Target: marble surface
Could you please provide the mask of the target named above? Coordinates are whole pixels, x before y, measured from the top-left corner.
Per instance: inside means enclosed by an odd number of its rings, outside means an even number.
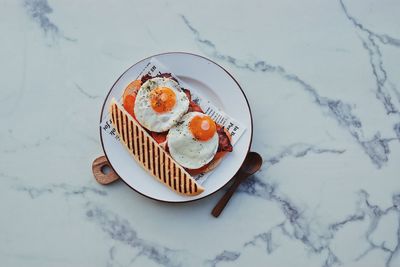
[[[260,1],[98,1],[0,0],[1,47],[0,52],[0,114],[2,125],[0,133],[0,257],[2,266],[283,266],[400,266],[400,36],[400,1]],[[185,51],[200,54],[218,62],[232,72],[246,92],[254,114],[254,138],[252,149],[261,153],[265,160],[263,169],[242,186],[220,218],[212,218],[210,211],[223,192],[193,203],[174,205],[156,202],[137,194],[121,182],[105,187],[96,184],[91,173],[90,162],[102,153],[98,130],[99,112],[106,93],[118,76],[133,63],[147,56],[165,51]]]

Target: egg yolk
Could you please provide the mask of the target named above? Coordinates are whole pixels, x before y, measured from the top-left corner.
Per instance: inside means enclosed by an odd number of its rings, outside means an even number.
[[[189,124],[189,128],[193,136],[198,140],[202,141],[206,141],[212,138],[216,132],[216,124],[209,116],[205,115],[203,116],[197,116],[193,117]]]
[[[153,110],[159,113],[164,113],[172,110],[176,103],[176,96],[175,92],[171,89],[167,87],[156,87],[150,94],[150,100],[151,106]]]

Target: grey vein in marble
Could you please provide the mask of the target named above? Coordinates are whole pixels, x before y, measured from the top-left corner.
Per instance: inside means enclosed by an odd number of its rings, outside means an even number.
[[[29,15],[33,20],[37,22],[40,27],[46,35],[50,34],[53,38],[60,37],[64,38],[65,40],[72,41],[76,41],[76,39],[70,38],[63,35],[60,31],[57,25],[54,24],[47,16],[52,13],[53,9],[49,5],[47,0],[24,0],[24,6]]]
[[[104,232],[111,238],[116,241],[118,241],[134,249],[132,252],[133,256],[131,262],[132,263],[139,257],[143,256],[156,263],[162,266],[173,267],[184,266],[186,252],[184,251],[171,249],[167,247],[139,238],[137,231],[133,228],[129,222],[110,211],[104,209],[93,205],[89,203],[86,215],[89,220],[94,222],[99,225]]]
[[[288,220],[293,224],[299,220],[301,212],[299,208],[294,205],[290,200],[285,198],[277,193],[277,186],[263,181],[256,175],[254,175],[250,178],[242,182],[237,192],[245,193],[250,195],[256,197],[276,202],[278,204]]]
[[[340,5],[346,16],[356,27],[372,36],[377,38],[380,42],[398,47],[400,47],[400,39],[392,37],[386,34],[384,34],[376,33],[371,30],[367,28],[355,18],[356,17],[351,16],[346,7],[344,4],[343,0],[339,0]]]
[[[396,134],[400,141],[400,123],[398,123],[394,125],[394,130]]]
[[[244,243],[243,246],[245,248],[251,246],[257,246],[258,241],[259,242],[265,245],[267,255],[272,253],[279,248],[279,244],[273,241],[274,237],[280,235],[288,237],[290,239],[298,239],[297,237],[290,233],[285,229],[285,225],[288,221],[285,221],[271,228],[268,232],[264,232],[256,235],[250,240]],[[317,251],[313,250],[314,253],[320,253],[325,250],[327,254],[324,262],[322,266],[325,267],[329,267],[336,264],[340,266],[341,262],[339,259],[332,251],[328,245],[322,249]]]
[[[327,109],[331,117],[335,118],[338,123],[347,130],[362,148],[364,152],[368,155],[372,162],[377,168],[381,168],[388,160],[388,155],[391,151],[387,149],[385,140],[376,140],[377,136],[380,136],[379,130],[371,140],[364,136],[362,128],[362,123],[358,117],[354,115],[352,110],[353,108],[351,105],[340,100],[327,98],[319,95],[317,91],[313,86],[296,75],[286,71],[284,67],[277,65],[272,65],[263,60],[252,63],[248,63],[239,60],[229,55],[226,55],[219,52],[215,44],[209,40],[202,38],[198,30],[191,25],[187,18],[183,15],[181,15],[182,20],[195,37],[195,40],[201,45],[205,52],[210,56],[229,63],[240,69],[245,69],[254,72],[263,72],[274,73],[280,76],[285,80],[296,83],[298,85],[313,98],[314,102],[321,107]]]
[[[330,248],[327,248],[328,252],[328,255],[326,259],[325,260],[324,265],[323,263],[322,267],[330,267],[336,265],[342,265],[342,263],[338,257],[332,252]]]
[[[381,218],[391,212],[396,212],[400,219],[400,194],[393,195],[392,199],[393,205],[385,209],[383,209],[376,205],[370,203],[369,199],[369,195],[365,190],[361,190],[358,194],[358,204],[354,213],[341,220],[334,222],[326,227],[326,232],[322,235],[316,235],[309,229],[309,225],[306,220],[302,216],[300,209],[294,206],[289,200],[277,195],[275,191],[275,187],[263,182],[257,178],[240,189],[240,191],[259,197],[274,201],[280,205],[286,216],[287,220],[271,228],[268,232],[264,232],[254,236],[252,239],[244,243],[242,247],[255,246],[259,241],[265,244],[266,248],[266,253],[270,254],[280,246],[273,241],[274,236],[280,234],[300,241],[314,253],[321,254],[324,250],[327,254],[323,266],[328,267],[335,265],[340,265],[342,262],[335,254],[330,245],[330,241],[335,238],[335,233],[339,231],[347,225],[355,222],[369,220],[369,226],[364,235],[365,241],[369,247],[360,255],[354,260],[357,261],[364,257],[373,250],[381,250],[388,255],[386,261],[386,266],[389,267],[394,256],[400,253],[400,220],[398,221],[397,234],[397,243],[393,249],[389,248],[383,243],[377,244],[372,240],[371,236],[377,228]],[[290,223],[294,229],[289,233],[285,228],[285,223]]]
[[[293,144],[286,147],[280,152],[276,155],[268,157],[265,157],[264,163],[268,163],[269,165],[273,165],[279,163],[282,159],[287,157],[290,156],[297,158],[303,157],[310,153],[319,154],[327,153],[336,154],[341,154],[345,153],[346,149],[340,149],[320,148],[313,145],[301,143],[295,143],[297,144]]]
[[[398,221],[397,234],[397,244],[393,250],[386,247],[384,242],[381,244],[375,244],[371,237],[372,233],[376,230],[380,219],[385,215],[386,215],[390,212],[396,212],[400,216],[399,202],[400,198],[400,194],[396,194],[392,196],[392,201],[393,205],[385,209],[383,209],[376,205],[371,204],[369,200],[369,194],[364,190],[360,190],[359,194],[361,201],[361,207],[359,207],[362,213],[369,217],[371,221],[368,229],[365,234],[365,238],[370,247],[367,250],[357,257],[357,261],[364,257],[371,251],[377,249],[381,250],[388,254],[386,262],[386,266],[390,267],[393,256],[400,252],[400,220]]]
[[[98,95],[93,95],[89,93],[80,86],[79,84],[75,83],[74,82],[75,86],[80,93],[86,97],[90,99],[95,99],[101,97]]]
[[[107,266],[112,266],[112,263],[115,259],[115,256],[114,256],[116,248],[117,247],[113,246],[109,249],[109,257],[111,261],[111,262],[108,262]]]
[[[365,214],[363,213],[360,214],[358,213],[354,214],[352,214],[348,216],[344,219],[340,221],[330,224],[328,228],[331,230],[336,231],[337,231],[342,227],[351,222],[360,221],[364,220],[365,218]]]
[[[378,40],[387,45],[388,41],[382,41],[385,40],[391,40],[390,42],[397,40],[393,38],[383,37],[384,35],[377,34],[368,29],[360,22],[353,17],[349,12],[342,0],[340,0],[340,4],[343,11],[346,17],[354,26],[358,32],[362,42],[363,46],[368,53],[373,75],[376,81],[376,96],[378,100],[382,103],[388,115],[393,114],[399,113],[399,107],[400,101],[398,101],[397,106],[392,100],[392,93],[395,94],[396,90],[395,86],[392,84],[389,85],[387,73],[385,69],[384,69],[382,56],[379,45],[377,44],[375,40]],[[400,39],[392,43],[400,47]]]
[[[271,195],[273,191],[275,186],[268,183],[266,183],[260,178],[259,178],[258,174],[255,174],[242,182],[239,187],[237,191],[239,193],[244,193],[252,196],[257,197],[264,199],[269,200],[271,199]]]
[[[388,155],[390,154],[390,150],[389,143],[396,140],[400,140],[397,138],[383,138],[381,137],[379,131],[371,140],[365,141],[361,141],[361,143],[365,150],[366,150],[370,151],[370,155],[371,159],[375,162],[386,162],[389,160]]]
[[[40,197],[43,195],[48,194],[59,192],[63,193],[66,196],[74,196],[81,195],[85,196],[87,193],[91,193],[103,196],[107,196],[107,191],[98,189],[93,187],[85,186],[76,186],[70,185],[63,183],[58,184],[50,184],[42,187],[38,187],[23,185],[16,185],[14,188],[18,191],[27,192],[32,199]]]
[[[272,230],[267,232],[261,233],[255,236],[252,240],[248,241],[244,244],[244,247],[250,246],[255,246],[258,240],[259,240],[264,243],[265,243],[266,247],[266,250],[268,254],[271,254],[277,247],[272,241]]]
[[[10,149],[5,149],[1,151],[4,153],[14,153],[18,151],[20,149],[27,149],[40,147],[43,143],[49,142],[51,139],[51,137],[49,136],[45,136],[40,138],[33,143],[22,143],[18,142],[18,146]],[[9,132],[10,136],[12,133],[13,132]]]
[[[400,104],[400,92],[398,88],[391,82],[389,81],[388,83],[391,89],[396,97],[398,103],[399,102]]]
[[[15,180],[18,180],[21,179],[17,176],[8,174],[1,171],[0,172],[0,178]]]
[[[334,238],[335,233],[347,224],[359,221],[364,221],[367,217],[372,218],[369,229],[365,234],[365,238],[370,247],[363,254],[359,256],[359,259],[365,256],[373,249],[380,249],[389,254],[386,266],[390,266],[391,260],[394,254],[399,253],[400,239],[400,222],[399,220],[398,240],[397,247],[393,250],[389,250],[382,244],[374,244],[370,236],[376,229],[379,221],[381,217],[391,211],[396,210],[400,217],[400,194],[393,196],[393,206],[384,210],[375,205],[371,205],[368,200],[369,194],[365,191],[359,192],[359,202],[361,203],[355,213],[349,215],[342,220],[333,223],[328,226],[326,233],[322,236],[316,236],[309,228],[307,221],[302,216],[301,210],[297,207],[287,198],[282,197],[278,194],[276,185],[272,185],[263,181],[256,176],[254,176],[241,184],[239,192],[245,193],[257,197],[276,202],[280,207],[286,217],[288,222],[293,226],[293,233],[285,233],[286,236],[290,236],[301,241],[306,246],[311,249],[314,253],[320,253],[325,250],[328,254],[324,266],[331,266],[341,263],[340,259],[336,256],[329,246],[330,240]],[[272,229],[268,232],[259,234],[249,241],[243,246],[254,245],[257,240],[261,240],[266,243],[267,253],[271,253],[276,247],[273,242],[272,235]],[[283,223],[278,226],[284,228]]]
[[[103,231],[113,239],[133,248],[131,263],[135,262],[136,259],[143,256],[156,263],[162,266],[171,267],[177,267],[184,266],[184,262],[188,262],[187,252],[173,249],[139,238],[137,233],[127,220],[120,217],[116,214],[94,205],[90,202],[86,203],[86,218],[100,226]],[[88,186],[74,186],[66,184],[50,184],[50,185],[39,187],[20,185],[13,187],[18,191],[27,192],[33,200],[46,194],[61,193],[67,197],[72,196],[82,196],[86,197],[88,193],[104,196],[107,196],[107,191],[101,190]],[[113,261],[116,248],[112,246],[109,252],[110,261]],[[109,262],[108,266],[115,266]]]
[[[240,257],[240,252],[231,251],[227,251],[225,249],[222,253],[218,254],[215,258],[211,260],[207,260],[205,263],[210,265],[211,267],[215,267],[221,262],[232,262],[236,260]]]
[[[387,83],[387,73],[383,66],[382,55],[379,47],[375,42],[372,36],[370,36],[362,40],[363,46],[368,52],[370,59],[370,63],[374,77],[375,77],[377,87],[376,94],[377,99],[382,102],[387,113],[388,114],[392,114],[399,113],[398,107],[396,107],[392,100],[391,92],[391,88],[388,88]]]

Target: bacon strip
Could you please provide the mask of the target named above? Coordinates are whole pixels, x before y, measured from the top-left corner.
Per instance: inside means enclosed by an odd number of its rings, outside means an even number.
[[[148,74],[145,75],[141,77],[142,84],[146,82],[147,80],[158,77],[163,78],[169,78],[173,80],[178,83],[178,81],[173,77],[171,73],[162,73],[155,76],[152,76]]]
[[[218,152],[223,151],[232,152],[233,148],[229,138],[226,133],[224,127],[222,127],[219,125],[217,125],[217,132],[219,137],[219,141]]]
[[[190,90],[189,89],[181,88],[188,98],[190,103],[189,102],[189,107],[188,112],[199,112],[204,113],[204,112],[199,105],[195,103],[192,99]]]

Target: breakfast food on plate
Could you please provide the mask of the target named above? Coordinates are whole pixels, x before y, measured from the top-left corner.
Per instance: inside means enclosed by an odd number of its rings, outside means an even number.
[[[181,88],[177,80],[169,73],[163,73],[153,77],[147,74],[129,84],[123,94],[123,108],[114,100],[111,105],[112,121],[122,141],[137,161],[156,178],[178,193],[189,195],[196,195],[205,190],[190,176],[208,172],[215,168],[226,154],[232,151],[231,137],[227,130],[213,121],[211,117],[205,114],[199,105],[192,100],[191,92],[187,89]]]
[[[193,176],[213,170],[221,161],[225,155],[233,150],[231,143],[231,137],[228,131],[223,127],[217,124],[206,114],[199,112],[189,112],[172,128],[170,130],[167,137],[167,143],[166,148],[174,159],[180,164]]]
[[[178,193],[190,196],[193,195],[197,195],[204,191],[204,188],[197,184],[197,183],[185,169],[178,165],[157,142],[130,116],[126,110],[113,99],[110,108],[111,120],[119,136],[121,141],[139,164],[153,176],[173,190]]]
[[[169,130],[167,137],[168,148],[171,155],[181,166],[190,169],[198,169],[211,161],[217,152],[219,141],[215,123],[209,116],[199,112],[189,112],[183,116],[181,120],[173,127]]]
[[[151,131],[156,132],[164,132],[170,129],[187,111],[189,107],[189,101],[185,93],[181,89],[178,83],[172,79],[160,77],[155,77],[157,78],[150,79],[143,83],[137,93],[134,108],[134,113],[137,120],[142,126]]]

